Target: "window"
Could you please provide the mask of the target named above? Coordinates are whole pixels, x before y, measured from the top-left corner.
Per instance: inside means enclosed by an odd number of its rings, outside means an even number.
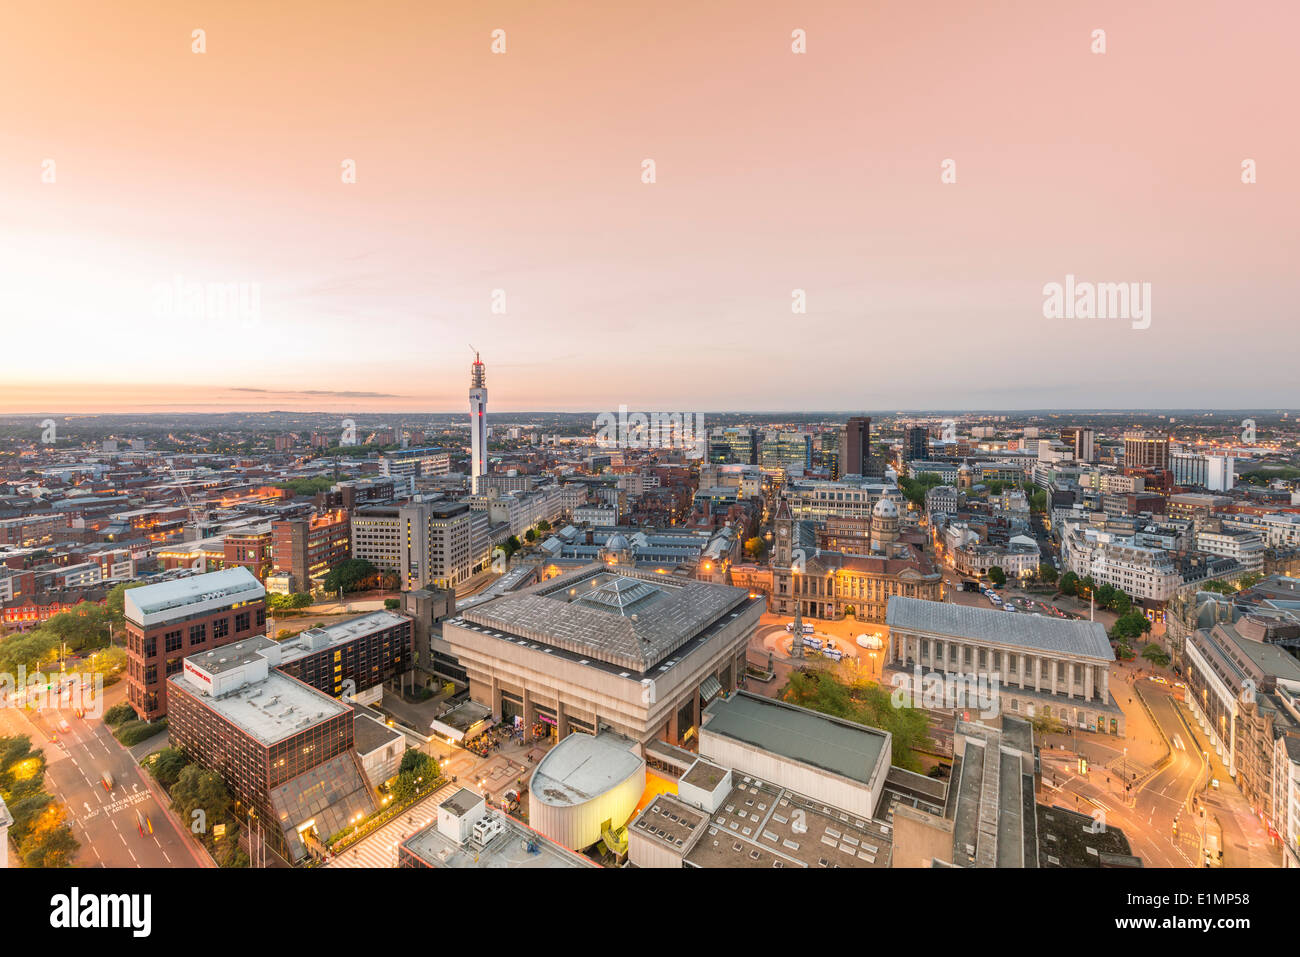
[[[157,652],[157,641],[156,637],[153,637],[144,642],[144,648],[142,657],[147,658],[156,656]]]
[[[214,639],[221,639],[227,637],[229,633],[229,618],[221,618],[213,622],[213,635]]]
[[[204,623],[190,626],[189,631],[189,644],[191,647],[199,645],[206,641],[207,625]]]
[[[235,629],[236,633],[247,631],[250,627],[250,612],[241,612],[236,614],[235,621]]]
[[[178,629],[165,633],[165,652],[169,653],[181,650],[182,644],[182,631]]]

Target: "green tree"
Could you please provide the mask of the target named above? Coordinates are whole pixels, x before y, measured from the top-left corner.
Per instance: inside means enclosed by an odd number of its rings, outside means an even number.
[[[529,528],[525,533],[525,539],[528,543],[532,543],[536,540],[537,536],[536,532],[533,528]]]
[[[369,581],[376,577],[378,571],[373,564],[366,559],[346,559],[326,574],[323,586],[327,592],[349,592],[359,590]]]
[[[182,750],[174,747],[168,747],[159,752],[153,762],[151,769],[156,780],[166,788],[170,790],[177,782],[181,773],[191,762]]]
[[[1038,710],[1030,719],[1030,723],[1036,735],[1059,734],[1064,732],[1064,725],[1055,717]]]
[[[70,867],[80,846],[66,822],[66,812],[62,805],[50,803],[37,819],[30,833],[21,843],[19,847],[24,866],[32,868],[55,868]]]
[[[184,822],[192,820],[195,809],[202,811],[210,829],[230,816],[233,802],[220,775],[206,770],[195,764],[190,764],[181,770],[171,790],[173,807]]]
[[[544,533],[551,531],[552,527],[550,522],[544,519],[538,522],[537,527],[538,531]]]
[[[1058,588],[1062,594],[1073,596],[1078,594],[1078,577],[1073,571],[1067,571],[1061,575]]]
[[[119,646],[109,646],[98,650],[89,656],[86,663],[91,672],[107,676],[120,674],[126,669],[128,658],[125,648]]]
[[[744,550],[754,561],[760,561],[767,552],[768,548],[766,541],[760,536],[753,536],[744,542]]]
[[[794,671],[780,695],[782,700],[853,722],[889,731],[892,737],[892,764],[908,770],[920,771],[922,766],[916,750],[930,750],[934,746],[929,733],[929,720],[924,711],[908,707],[895,707],[890,692],[870,681],[860,681],[848,684],[838,679],[829,671]]]
[[[1124,642],[1150,632],[1152,623],[1141,612],[1130,611],[1118,617],[1110,631],[1111,639]]]
[[[15,675],[22,667],[30,674],[39,671],[41,666],[56,661],[60,646],[59,637],[42,629],[38,629],[31,632],[16,634],[0,642],[0,671]]]
[[[134,709],[130,704],[124,702],[113,706],[104,713],[103,719],[106,724],[111,726],[125,723],[125,722],[137,720],[138,716]]]
[[[1155,642],[1149,642],[1144,647],[1142,651],[1141,656],[1153,664],[1160,667],[1168,667],[1171,662],[1170,656]]]
[[[131,582],[115,585],[108,593],[105,600],[105,609],[108,614],[109,619],[115,627],[123,625],[125,620],[124,613],[124,596],[126,591],[142,586],[144,582]]]
[[[1038,574],[1040,579],[1046,583],[1051,584],[1055,583],[1058,578],[1058,573],[1056,568],[1049,562],[1045,562],[1039,564]]]
[[[322,492],[328,491],[335,483],[333,478],[325,476],[320,477],[292,479],[275,484],[276,488],[290,491],[296,496],[312,497]]]
[[[44,630],[56,636],[64,642],[68,651],[76,652],[108,645],[108,629],[109,613],[98,605],[82,601],[67,611],[54,615],[42,626]]]
[[[1003,569],[999,566],[992,566],[989,570],[988,575],[989,579],[995,587],[1000,587],[1006,584],[1007,578]]]

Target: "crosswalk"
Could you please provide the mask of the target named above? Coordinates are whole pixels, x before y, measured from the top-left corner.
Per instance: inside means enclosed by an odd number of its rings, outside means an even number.
[[[330,861],[325,867],[368,868],[391,868],[397,866],[398,846],[409,836],[436,821],[438,806],[459,786],[448,783],[411,809]]]

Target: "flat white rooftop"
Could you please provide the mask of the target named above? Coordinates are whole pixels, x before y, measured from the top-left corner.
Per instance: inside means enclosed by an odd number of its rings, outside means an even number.
[[[215,608],[241,601],[252,601],[265,597],[265,590],[249,570],[241,566],[127,590],[124,595],[125,617],[137,625],[146,626],[181,615],[194,613],[208,607]]]
[[[366,635],[400,625],[408,619],[391,611],[379,610],[354,618],[321,627],[311,628],[281,642],[281,663],[290,663],[312,653],[331,647],[344,644]]]
[[[265,679],[241,687],[219,697],[203,697],[203,702],[224,718],[265,745],[270,746],[325,720],[352,711],[348,706],[304,684],[272,670]],[[204,696],[204,689],[182,672],[169,679],[197,696]]]

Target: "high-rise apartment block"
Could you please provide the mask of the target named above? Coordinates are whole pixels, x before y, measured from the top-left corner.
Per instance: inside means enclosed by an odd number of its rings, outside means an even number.
[[[850,417],[841,434],[839,456],[839,471],[841,476],[858,475],[866,477],[874,475],[871,454],[870,433],[871,419],[867,417]]]
[[[1169,469],[1169,441],[1166,436],[1144,431],[1129,431],[1124,433],[1124,445],[1125,451],[1124,464],[1126,468],[1145,469]]]
[[[924,460],[928,457],[929,445],[929,438],[928,429],[924,426],[912,426],[905,429],[903,454],[905,461]]]

